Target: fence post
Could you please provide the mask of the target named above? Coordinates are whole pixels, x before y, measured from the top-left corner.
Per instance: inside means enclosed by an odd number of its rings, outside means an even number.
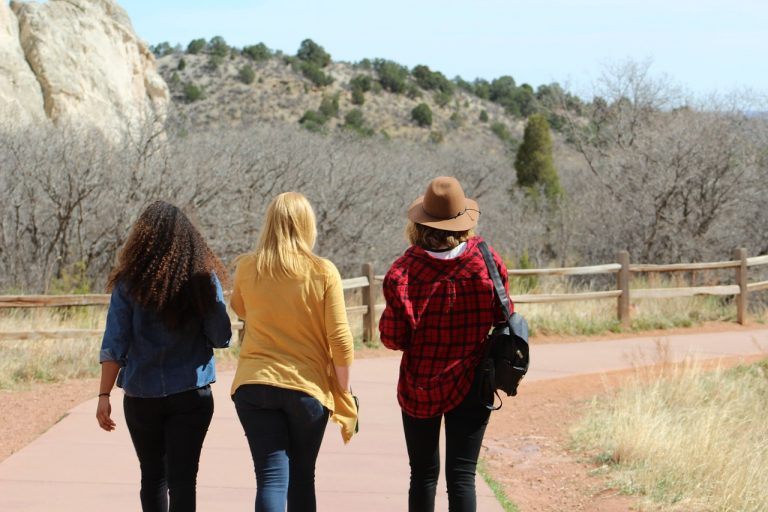
[[[740,290],[739,296],[736,296],[737,318],[737,322],[742,325],[744,325],[746,321],[748,300],[748,286],[747,288],[748,278],[747,255],[745,247],[734,250],[734,259],[740,262],[740,264],[736,269],[736,282]]]
[[[362,289],[362,293],[363,305],[367,306],[367,310],[363,317],[363,342],[369,344],[373,342],[376,329],[376,317],[375,312],[376,300],[374,284],[374,269],[372,263],[365,263],[362,267],[363,276],[368,278],[368,286]]]
[[[622,292],[618,299],[617,310],[618,318],[623,329],[629,328],[631,324],[630,313],[630,274],[629,267],[630,265],[629,252],[625,250],[620,250],[617,254],[618,263],[622,266],[618,272],[617,277],[617,288]]]

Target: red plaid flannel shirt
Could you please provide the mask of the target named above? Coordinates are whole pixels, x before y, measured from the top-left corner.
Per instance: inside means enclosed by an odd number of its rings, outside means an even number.
[[[398,401],[405,414],[419,418],[429,418],[448,412],[460,404],[470,390],[476,367],[486,347],[487,334],[493,325],[504,321],[504,314],[498,301],[482,255],[477,245],[482,239],[476,236],[467,241],[467,250],[457,258],[445,260],[435,258],[419,247],[412,246],[395,262],[386,274],[383,285],[386,307],[379,323],[381,341],[387,348],[403,351],[398,386]],[[507,271],[500,257],[491,249],[505,287],[508,291]]]

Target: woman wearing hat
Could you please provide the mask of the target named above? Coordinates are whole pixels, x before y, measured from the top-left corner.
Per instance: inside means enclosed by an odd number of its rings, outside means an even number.
[[[409,511],[433,511],[440,468],[439,439],[441,421],[445,418],[446,442],[445,468],[450,511],[476,511],[475,475],[478,456],[490,413],[479,395],[475,379],[476,368],[485,352],[487,336],[493,325],[504,321],[504,315],[494,293],[494,287],[478,245],[483,240],[473,232],[480,214],[477,202],[466,198],[459,182],[453,177],[438,177],[431,181],[424,195],[413,201],[408,211],[407,237],[412,244],[387,272],[383,285],[386,307],[379,324],[382,343],[388,348],[403,351],[398,386],[398,395],[411,470],[409,496]],[[503,282],[507,289],[507,271],[500,257],[491,250]]]

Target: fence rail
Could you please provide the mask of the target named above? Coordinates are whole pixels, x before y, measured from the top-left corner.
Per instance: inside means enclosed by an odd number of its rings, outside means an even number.
[[[733,261],[672,264],[630,264],[628,251],[617,252],[617,263],[590,266],[541,269],[508,269],[509,276],[564,276],[614,273],[618,276],[616,289],[602,291],[561,294],[532,294],[511,296],[514,303],[523,304],[612,299],[617,299],[617,316],[623,326],[628,327],[630,323],[630,299],[658,299],[706,295],[735,297],[738,323],[745,324],[749,292],[768,290],[768,281],[748,283],[748,268],[768,264],[768,255],[746,258],[746,249],[735,249]],[[667,288],[630,289],[630,273],[691,272],[693,271],[735,269],[735,284],[710,286],[698,286]],[[362,289],[362,305],[348,307],[347,312],[351,314],[362,314],[364,342],[373,341],[378,317],[384,307],[378,299],[381,294],[376,288],[384,280],[384,275],[375,275],[372,264],[367,263],[362,266],[362,276],[342,280],[344,290]],[[110,296],[106,294],[91,294],[87,295],[0,295],[0,308],[34,308],[103,305],[108,304]],[[63,330],[39,330],[0,332],[0,340],[8,339],[23,340],[71,338],[100,335],[104,331],[97,329],[67,329]],[[242,322],[233,322],[233,329],[238,330],[244,328]]]

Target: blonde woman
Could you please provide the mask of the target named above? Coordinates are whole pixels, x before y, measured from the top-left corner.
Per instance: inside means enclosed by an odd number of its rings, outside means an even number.
[[[258,243],[254,251],[240,257],[236,268],[231,304],[232,308],[245,323],[245,334],[231,391],[238,415],[248,440],[254,463],[257,483],[255,510],[259,512],[284,511],[287,502],[289,511],[315,511],[316,505],[314,482],[316,461],[329,415],[342,426],[342,435],[347,442],[354,431],[354,413],[350,414],[350,367],[353,361],[353,342],[346,315],[340,274],[332,263],[313,254],[316,235],[315,215],[308,200],[298,192],[288,192],[279,195],[269,205]]]

